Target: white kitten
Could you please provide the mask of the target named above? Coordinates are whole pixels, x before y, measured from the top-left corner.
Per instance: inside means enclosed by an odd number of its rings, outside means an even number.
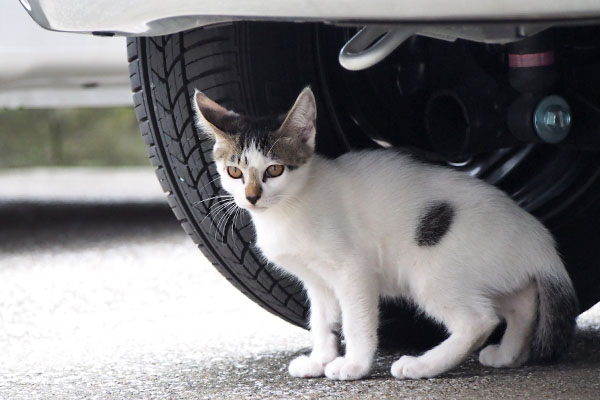
[[[502,320],[507,321],[507,329],[499,345],[489,345],[480,352],[479,361],[486,366],[501,367],[518,366],[528,360],[550,360],[565,350],[572,335],[578,308],[572,284],[557,252],[551,235],[535,218],[520,208],[504,193],[490,185],[455,171],[420,163],[393,150],[351,152],[333,160],[314,154],[316,107],[312,91],[306,87],[283,120],[250,119],[225,109],[200,92],[194,94],[198,128],[215,140],[214,157],[223,188],[233,196],[238,206],[249,211],[255,226],[258,246],[268,260],[301,280],[311,301],[310,326],[314,346],[310,355],[297,358],[289,365],[289,373],[298,377],[326,376],[333,379],[360,379],[369,373],[377,346],[378,302],[381,297],[409,299],[428,315],[443,324],[450,334],[445,341],[418,357],[404,356],[392,364],[390,373],[397,378],[419,378],[436,376],[454,367],[479,348]],[[345,355],[338,356],[337,337],[332,330],[341,323],[346,345]]]

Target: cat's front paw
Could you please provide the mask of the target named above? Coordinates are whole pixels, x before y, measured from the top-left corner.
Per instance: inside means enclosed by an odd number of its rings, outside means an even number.
[[[362,363],[342,357],[338,357],[325,367],[325,376],[331,379],[342,380],[354,380],[363,378],[369,373],[370,367],[370,363]]]
[[[309,357],[305,355],[302,355],[293,360],[289,365],[288,370],[290,374],[294,377],[307,378],[319,377],[323,376],[324,372],[324,364],[320,362],[313,358]]]
[[[400,379],[418,379],[428,377],[428,369],[426,364],[417,357],[405,355],[398,360],[393,363],[391,367],[391,373],[395,378]]]

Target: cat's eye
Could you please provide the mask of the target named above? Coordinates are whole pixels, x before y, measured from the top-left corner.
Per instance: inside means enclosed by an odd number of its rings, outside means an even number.
[[[227,171],[230,177],[231,177],[234,179],[238,179],[242,177],[243,175],[242,171],[238,168],[234,166],[228,166],[227,169]]]
[[[265,176],[269,178],[274,178],[280,176],[284,171],[284,166],[282,165],[272,165],[267,168],[265,172]]]

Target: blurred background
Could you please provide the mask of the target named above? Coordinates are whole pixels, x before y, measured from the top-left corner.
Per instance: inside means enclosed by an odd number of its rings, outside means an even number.
[[[0,110],[0,168],[46,167],[79,166],[91,167],[118,166],[150,166],[139,132],[133,107],[124,107],[81,108],[5,109]]]
[[[139,136],[130,94],[126,55],[125,38],[108,38],[46,31],[33,22],[17,1],[5,1],[0,6],[0,105],[0,168],[13,168],[43,166],[148,166],[144,148]]]

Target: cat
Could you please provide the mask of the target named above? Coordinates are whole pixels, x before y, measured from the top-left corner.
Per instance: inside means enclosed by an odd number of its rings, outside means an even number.
[[[313,92],[307,87],[300,94],[288,113],[278,118],[251,118],[226,109],[198,90],[193,98],[197,129],[214,140],[213,157],[223,186],[237,206],[249,212],[256,231],[256,244],[267,260],[302,282],[310,302],[310,329],[313,345],[311,353],[294,359],[288,367],[293,377],[325,377],[342,380],[361,379],[369,374],[377,347],[378,305],[380,298],[401,298],[413,303],[423,312],[445,327],[449,335],[446,340],[418,357],[404,355],[391,365],[391,374],[398,379],[431,378],[449,371],[486,343],[489,336],[502,321],[507,322],[506,330],[499,344],[490,344],[478,353],[481,364],[493,367],[517,367],[529,360],[542,361],[553,359],[565,351],[573,334],[578,307],[573,286],[556,249],[553,237],[541,223],[498,189],[482,181],[451,169],[418,162],[394,149],[351,151],[335,159],[328,159],[314,153],[317,109]],[[335,329],[341,324],[346,353],[340,356]]]

